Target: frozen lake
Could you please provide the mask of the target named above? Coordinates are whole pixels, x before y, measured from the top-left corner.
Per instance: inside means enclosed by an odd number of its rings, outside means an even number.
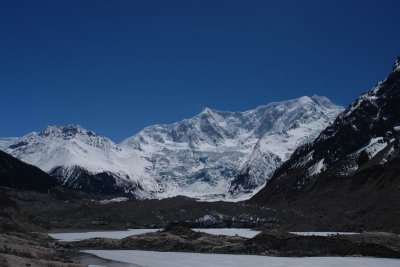
[[[338,235],[336,234],[343,235],[348,235],[357,234],[359,233],[351,232],[290,232],[293,234],[305,236],[313,236],[311,235],[318,236],[325,236]]]
[[[74,241],[78,241],[93,238],[109,238],[120,239],[133,235],[138,235],[146,233],[155,232],[161,230],[159,229],[128,229],[130,230],[116,231],[101,231],[87,232],[55,233],[49,233],[48,235],[58,240],[68,242]]]
[[[138,235],[146,233],[159,231],[161,229],[128,229],[130,230],[118,231],[105,231],[87,232],[65,233],[50,233],[49,235],[54,238],[58,240],[67,242],[84,240],[86,239],[99,237],[100,238],[106,238],[121,239],[133,235]],[[193,228],[194,231],[202,232],[215,235],[222,235],[233,236],[238,235],[247,238],[251,238],[261,232],[249,229],[237,228]],[[311,235],[326,236],[338,234],[354,234],[356,233],[340,232],[291,232],[299,235]]]
[[[255,231],[250,229],[238,228],[193,228],[193,230],[198,232],[202,232],[214,235],[219,235],[234,236],[236,235],[248,238],[251,238],[260,233],[260,231]]]
[[[100,238],[106,238],[121,239],[133,235],[138,235],[153,232],[159,231],[162,229],[128,229],[130,230],[118,231],[104,231],[86,232],[64,233],[49,233],[50,236],[58,240],[67,242],[84,240],[86,239],[99,237]],[[249,238],[253,237],[261,232],[258,231],[254,231],[250,229],[234,228],[194,228],[193,231],[204,232],[209,234],[218,235],[223,235],[234,236],[236,235],[244,237]]]
[[[400,260],[396,259],[357,257],[304,257],[300,258],[288,257],[274,257],[262,256],[240,255],[218,254],[187,253],[171,252],[158,252],[131,250],[88,250],[83,252],[91,254],[109,260],[123,262],[133,264],[133,266],[160,267],[216,267],[283,267],[375,267],[396,267],[400,266]]]

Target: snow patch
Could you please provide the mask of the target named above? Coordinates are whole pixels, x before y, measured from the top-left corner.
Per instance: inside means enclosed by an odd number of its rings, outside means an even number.
[[[119,197],[115,198],[106,200],[102,200],[101,199],[100,204],[106,204],[120,202],[128,201],[129,199],[125,197]]]
[[[309,176],[313,176],[318,174],[322,172],[325,168],[324,159],[321,159],[321,160],[308,169],[308,172]]]
[[[378,153],[382,150],[388,145],[387,142],[384,141],[383,137],[379,137],[375,138],[372,138],[368,144],[364,147],[355,153],[359,154],[363,151],[367,152],[368,155],[370,159],[372,158]]]

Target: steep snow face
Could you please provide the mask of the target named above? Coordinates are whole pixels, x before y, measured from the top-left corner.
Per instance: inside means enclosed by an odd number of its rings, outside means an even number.
[[[289,158],[296,148],[315,139],[326,126],[328,126],[343,109],[331,103],[327,98],[315,96],[311,98],[305,97],[299,99],[294,103],[290,103],[290,107],[285,106],[286,103],[275,107],[286,111],[277,119],[276,126],[264,133],[257,143],[253,151],[242,166],[231,184],[230,191],[231,195],[234,196],[243,192],[252,193],[256,192],[256,189],[270,179],[274,171],[285,161]]]
[[[244,193],[249,193],[266,182],[276,168],[291,155],[298,146],[314,139],[343,109],[333,104],[325,97],[313,96],[315,97],[303,97],[288,101],[273,103],[243,112],[224,112],[208,108],[193,118],[170,125],[159,125],[148,127],[136,135],[124,141],[121,145],[128,148],[138,150],[150,155],[151,165],[148,173],[166,187],[158,193],[163,197],[180,194],[193,197],[208,198],[235,198]],[[236,179],[237,174],[248,172],[248,176],[244,179]]]
[[[240,196],[262,185],[282,162],[287,159],[298,146],[315,138],[323,128],[327,126],[342,109],[333,104],[325,97],[314,96],[273,103],[243,112],[225,112],[207,108],[195,117],[169,125],[157,125],[148,127],[119,144],[75,125],[63,126],[50,126],[39,133],[32,133],[20,138],[0,139],[0,148],[24,161],[37,166],[54,175],[67,186],[84,190],[93,190],[97,192],[134,194],[137,198],[158,198],[181,195],[206,199],[217,199]],[[237,180],[236,175],[247,172],[247,176]]]

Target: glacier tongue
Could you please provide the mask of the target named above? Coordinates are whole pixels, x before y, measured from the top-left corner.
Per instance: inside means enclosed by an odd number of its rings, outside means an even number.
[[[314,96],[299,98],[287,101],[271,103],[246,112],[225,112],[207,108],[195,117],[172,124],[150,126],[119,144],[75,125],[61,126],[50,126],[40,133],[33,133],[20,138],[0,138],[0,148],[26,162],[37,166],[50,173],[55,173],[64,185],[80,189],[95,190],[84,183],[91,179],[104,181],[104,186],[94,188],[101,191],[131,194],[139,198],[159,198],[182,195],[204,199],[241,198],[263,185],[281,163],[286,160],[298,146],[313,140],[343,109],[333,104],[326,97]]]

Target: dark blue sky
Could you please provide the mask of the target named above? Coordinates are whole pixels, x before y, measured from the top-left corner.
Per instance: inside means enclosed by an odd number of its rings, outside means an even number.
[[[274,101],[286,100],[304,95],[325,95],[338,104],[347,105],[362,92],[367,90],[387,75],[396,56],[400,55],[400,1],[316,1],[266,1],[222,1],[214,0],[154,1],[48,0],[14,1],[0,1],[0,136],[20,136],[31,131],[38,131],[50,124],[77,124],[118,141],[130,136],[146,126],[159,123],[169,123],[193,116],[207,106],[222,110],[245,110]]]

